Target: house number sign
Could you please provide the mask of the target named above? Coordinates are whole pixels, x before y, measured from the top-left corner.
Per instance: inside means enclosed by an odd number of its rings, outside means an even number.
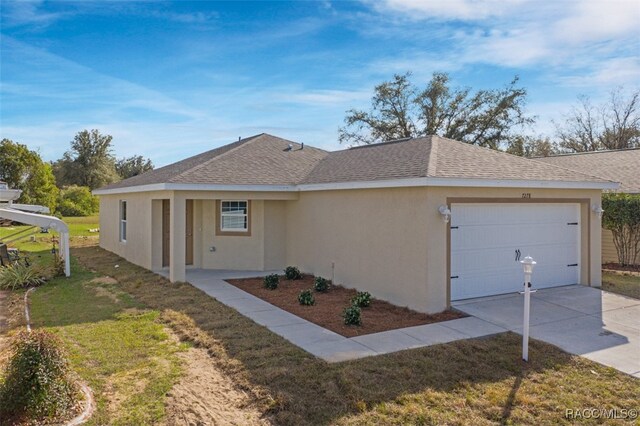
[[[530,199],[531,197],[531,193],[522,193],[522,198],[525,199]]]

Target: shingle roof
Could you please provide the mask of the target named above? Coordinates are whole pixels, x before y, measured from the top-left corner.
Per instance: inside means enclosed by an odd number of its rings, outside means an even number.
[[[186,159],[104,187],[99,190],[104,190],[162,183],[173,183],[237,185],[294,185],[304,178],[319,161],[327,155],[326,151],[312,147],[306,146],[290,141],[263,133],[258,135],[243,139]],[[291,150],[287,150],[289,145],[293,146]]]
[[[104,190],[163,183],[239,185],[286,185],[373,181],[426,177],[498,180],[514,180],[592,182],[604,183],[608,180],[544,162],[529,159],[436,136],[399,140],[329,152],[266,134],[260,134],[215,149],[99,189]]]
[[[618,191],[633,193],[640,193],[640,148],[630,149],[610,151],[601,151],[572,154],[567,154],[550,157],[538,158],[537,160],[551,164],[579,171],[581,170],[588,171],[588,173],[622,183]]]
[[[332,152],[321,161],[304,180],[303,184],[381,180],[422,177],[477,179],[593,182],[605,182],[605,180],[579,172],[502,152],[436,136],[420,137],[358,147],[340,151]]]

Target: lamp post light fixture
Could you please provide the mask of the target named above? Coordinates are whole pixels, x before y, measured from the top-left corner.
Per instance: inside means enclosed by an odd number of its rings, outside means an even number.
[[[532,276],[534,267],[536,263],[531,256],[526,256],[520,263],[522,264],[525,278],[524,285],[524,291],[521,293],[524,294],[524,306],[523,329],[523,343],[522,356],[523,360],[528,362],[528,352],[529,330],[530,308],[530,294],[536,292],[536,290],[531,290],[531,276]]]
[[[440,205],[438,209],[439,213],[442,215],[442,219],[446,225],[450,220],[451,214],[451,210],[445,205]]]
[[[597,205],[598,204],[593,204],[591,208],[594,213],[597,214],[599,219],[603,219],[602,218],[604,211],[601,206]]]

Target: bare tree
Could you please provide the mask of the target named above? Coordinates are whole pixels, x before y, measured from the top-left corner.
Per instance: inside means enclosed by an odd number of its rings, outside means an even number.
[[[625,97],[622,87],[610,92],[608,101],[595,107],[587,96],[580,96],[578,105],[573,107],[562,124],[556,123],[556,134],[559,140],[559,147],[566,152],[580,152],[640,147],[640,91],[636,90]]]

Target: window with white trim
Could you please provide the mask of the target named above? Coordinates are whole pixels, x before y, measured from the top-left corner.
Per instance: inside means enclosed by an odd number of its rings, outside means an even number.
[[[126,242],[127,238],[127,200],[120,200],[119,213],[119,224],[120,234],[119,232],[121,242]]]
[[[248,201],[221,201],[221,210],[220,214],[221,216],[220,227],[221,231],[244,232],[248,232]]]

